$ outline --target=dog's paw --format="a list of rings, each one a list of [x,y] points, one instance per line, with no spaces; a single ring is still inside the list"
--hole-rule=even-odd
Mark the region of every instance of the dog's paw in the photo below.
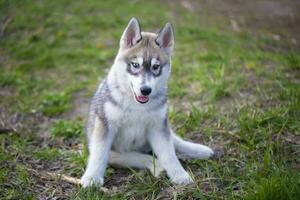
[[[87,187],[94,185],[98,186],[102,186],[104,182],[104,179],[102,177],[98,176],[87,175],[83,175],[81,179],[81,183],[82,187],[86,188]]]
[[[214,151],[210,148],[207,146],[199,144],[198,143],[195,147],[194,145],[192,151],[188,152],[186,156],[188,157],[200,159],[206,159],[212,157],[214,155]]]
[[[205,158],[209,158],[213,156],[214,155],[214,151],[210,148],[207,146],[201,145],[201,149],[198,155],[200,156],[198,157]]]
[[[177,183],[175,184],[185,185],[193,183],[193,181],[190,175],[186,172],[182,173],[178,173],[171,177],[172,182]]]
[[[157,177],[161,176],[160,175],[164,170],[163,166],[162,168],[161,165],[157,162],[156,164],[151,166],[149,169],[152,175],[157,178]]]

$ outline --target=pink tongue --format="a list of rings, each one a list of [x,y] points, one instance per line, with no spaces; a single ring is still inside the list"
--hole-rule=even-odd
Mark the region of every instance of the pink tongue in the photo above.
[[[144,102],[148,100],[150,98],[146,96],[139,96],[137,97],[139,101]]]

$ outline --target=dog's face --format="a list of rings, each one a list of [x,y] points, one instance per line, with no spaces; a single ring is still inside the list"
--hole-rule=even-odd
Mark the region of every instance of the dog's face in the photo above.
[[[167,82],[170,72],[170,60],[174,44],[173,30],[170,23],[167,23],[164,27],[158,34],[141,32],[139,24],[137,20],[134,18],[131,19],[124,32],[121,38],[119,52],[115,62],[117,62],[118,69],[118,74],[121,73],[122,83],[121,83],[123,87],[130,90],[135,101],[142,104],[146,103],[152,99],[155,99],[164,88],[167,87]]]

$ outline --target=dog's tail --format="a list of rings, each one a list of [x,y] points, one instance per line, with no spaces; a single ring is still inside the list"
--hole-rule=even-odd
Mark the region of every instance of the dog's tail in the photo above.
[[[204,145],[198,144],[183,140],[183,139],[178,136],[172,131],[173,132],[172,136],[173,138],[173,142],[175,149],[178,154],[179,157],[182,158],[192,158],[205,159],[210,157],[214,154],[213,150],[208,147]]]

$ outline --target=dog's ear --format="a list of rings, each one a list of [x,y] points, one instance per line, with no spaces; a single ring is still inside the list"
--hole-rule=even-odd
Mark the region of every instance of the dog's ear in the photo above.
[[[171,23],[168,22],[160,31],[155,41],[156,41],[157,45],[162,49],[169,55],[171,55],[173,51],[174,43],[174,38],[173,29]]]
[[[130,48],[136,44],[142,39],[140,26],[138,21],[134,16],[129,22],[127,26],[122,35],[120,42],[120,47],[124,49],[129,48]]]

